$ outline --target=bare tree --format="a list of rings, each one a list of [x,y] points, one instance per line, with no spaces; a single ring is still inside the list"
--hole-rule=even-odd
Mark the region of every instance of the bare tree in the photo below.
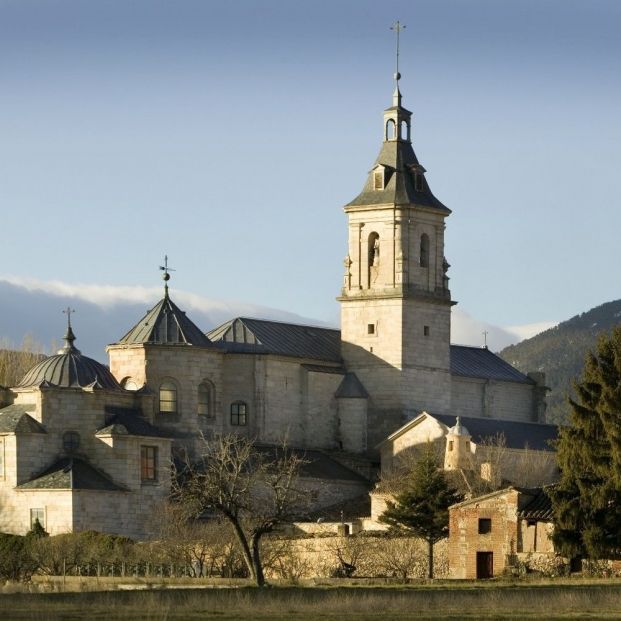
[[[198,460],[186,459],[176,478],[175,495],[196,516],[216,512],[229,522],[238,541],[250,575],[259,587],[265,584],[260,545],[263,536],[274,531],[279,525],[291,522],[302,509],[303,494],[295,487],[303,460],[284,445],[278,448],[257,447],[252,440],[239,436],[225,435],[211,441],[205,441],[202,454]]]
[[[36,363],[43,359],[43,347],[30,335],[26,335],[19,346],[16,346],[4,338],[0,339],[0,386],[9,387],[15,386]]]

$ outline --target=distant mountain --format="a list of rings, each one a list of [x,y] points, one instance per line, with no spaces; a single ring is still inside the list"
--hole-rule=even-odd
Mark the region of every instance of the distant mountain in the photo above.
[[[586,353],[595,348],[598,336],[603,333],[609,333],[613,327],[621,322],[621,299],[601,305],[561,323],[556,326],[517,344],[506,347],[499,354],[502,358],[522,371],[543,371],[546,375],[546,383],[551,389],[548,398],[547,420],[551,422],[562,423],[568,422],[569,410],[566,397],[572,391],[572,382],[581,375]]]

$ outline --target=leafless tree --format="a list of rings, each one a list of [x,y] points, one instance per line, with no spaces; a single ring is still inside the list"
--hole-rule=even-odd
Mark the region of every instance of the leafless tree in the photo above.
[[[42,345],[35,340],[31,335],[26,335],[19,346],[16,346],[5,338],[0,339],[0,386],[9,387],[15,386],[32,367],[44,357]]]
[[[226,435],[204,443],[202,453],[198,459],[186,458],[182,468],[178,468],[175,487],[175,497],[187,507],[194,517],[214,512],[222,516],[231,526],[239,543],[249,574],[258,586],[264,586],[265,580],[261,558],[261,540],[263,536],[274,531],[278,526],[290,522],[302,511],[304,496],[297,487],[298,474],[304,460],[288,449],[286,445],[276,448],[259,447],[251,440],[240,436]]]

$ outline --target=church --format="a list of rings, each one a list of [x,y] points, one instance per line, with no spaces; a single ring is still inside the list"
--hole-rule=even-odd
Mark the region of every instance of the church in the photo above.
[[[306,476],[318,509],[367,493],[379,465],[389,468],[399,452],[431,440],[444,442],[458,422],[474,432],[468,438],[468,451],[475,451],[486,435],[503,433],[514,450],[530,445],[549,452],[547,441],[555,436],[557,428],[545,424],[545,379],[541,373],[523,374],[486,349],[450,344],[452,301],[444,243],[445,220],[452,212],[434,196],[412,145],[412,114],[403,106],[398,73],[392,103],[383,113],[381,148],[360,193],[344,207],[348,238],[340,296],[341,330],[236,316],[206,333],[174,303],[166,268],[163,298],[107,349],[109,368],[79,353],[70,319],[63,349],[33,367],[17,386],[0,388],[0,532],[25,533],[37,518],[50,534],[91,529],[145,539],[153,534],[153,519],[170,490],[170,462],[178,450],[196,451],[200,442],[220,434],[244,434],[264,446],[283,442],[311,457]]]

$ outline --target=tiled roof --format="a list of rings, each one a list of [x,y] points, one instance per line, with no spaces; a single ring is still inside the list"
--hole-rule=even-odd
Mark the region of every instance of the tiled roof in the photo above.
[[[485,348],[456,345],[450,345],[450,354],[451,374],[461,376],[534,384],[534,382],[491,351]]]
[[[249,318],[240,317],[231,320],[207,333],[209,339],[227,351],[233,352],[267,354],[273,354],[341,363],[340,346],[340,331],[335,329]]]
[[[551,498],[547,493],[545,488],[524,489],[520,488],[516,488],[520,492],[519,509],[519,517],[526,519],[534,520],[551,521],[553,518],[553,511]]]
[[[30,416],[28,412],[32,412],[35,408],[35,405],[25,404],[16,404],[0,409],[0,433],[46,433],[45,429],[40,423]]]
[[[522,449],[526,447],[535,450],[553,451],[555,449],[549,443],[558,438],[558,427],[554,425],[487,418],[465,417],[461,416],[460,421],[470,432],[473,442],[478,443],[503,435],[507,448]],[[450,428],[456,424],[456,417],[451,415],[428,414]]]
[[[112,491],[128,491],[113,482],[105,473],[79,458],[63,458],[38,476],[29,481],[18,486],[17,489],[79,490]]]
[[[211,345],[210,341],[201,331],[171,299],[166,294],[134,327],[119,340],[117,344],[180,344],[207,347]]]

